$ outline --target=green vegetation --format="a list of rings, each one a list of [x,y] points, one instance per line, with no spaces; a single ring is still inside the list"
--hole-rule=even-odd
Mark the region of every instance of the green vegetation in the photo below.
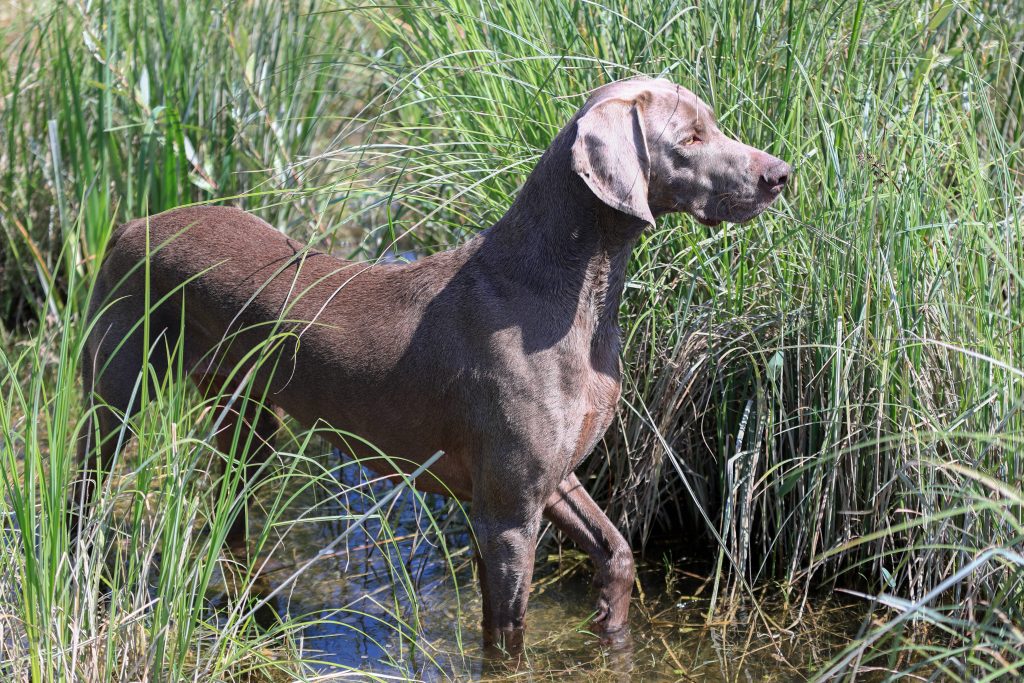
[[[87,323],[81,313],[109,229],[125,219],[190,202],[227,201],[249,208],[300,239],[319,238],[339,255],[374,258],[395,250],[432,251],[455,243],[499,217],[540,153],[593,86],[635,74],[662,75],[689,87],[713,106],[725,132],[794,163],[795,179],[776,208],[749,224],[707,229],[683,216],[663,220],[637,247],[623,308],[627,387],[617,422],[586,468],[588,486],[639,541],[684,534],[706,538],[715,563],[708,617],[727,611],[767,579],[781,582],[783,597],[797,609],[820,589],[847,588],[875,610],[873,623],[822,671],[852,680],[860,672],[1000,680],[1024,670],[1024,238],[1020,146],[1024,131],[1024,9],[1017,3],[784,1],[640,2],[442,0],[431,4],[107,1],[0,10],[4,64],[0,71],[0,458],[4,490],[0,502],[0,673],[18,679],[156,677],[234,680],[302,674],[296,622],[259,626],[243,589],[217,610],[204,603],[228,520],[241,507],[215,472],[209,475],[211,407],[182,384],[164,387],[135,425],[144,442],[128,452],[90,526],[112,547],[109,558],[68,559],[63,512],[81,403],[76,361]],[[336,494],[337,482],[318,456],[323,444],[294,425],[281,442],[280,489]],[[285,494],[266,512],[275,524],[292,524]],[[412,584],[392,562],[399,593]],[[386,523],[376,541],[384,548],[394,536]]]

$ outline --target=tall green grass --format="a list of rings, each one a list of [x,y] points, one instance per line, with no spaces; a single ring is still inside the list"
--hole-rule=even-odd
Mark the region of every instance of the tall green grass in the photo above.
[[[783,1],[740,2],[444,1],[423,5],[203,3],[56,4],[38,16],[17,18],[5,38],[7,68],[0,71],[3,177],[0,196],[6,242],[0,310],[8,324],[39,318],[33,355],[62,354],[69,371],[81,332],[79,277],[87,279],[110,226],[125,218],[186,202],[230,198],[301,238],[322,237],[338,254],[376,257],[393,250],[426,252],[455,244],[499,217],[543,149],[593,86],[637,74],[664,75],[694,90],[714,107],[725,132],[793,162],[795,179],[776,208],[749,224],[708,230],[683,217],[665,219],[638,244],[623,305],[626,390],[617,422],[586,468],[586,482],[622,527],[640,541],[674,535],[705,538],[718,565],[712,611],[726,610],[760,580],[779,578],[796,614],[813,591],[838,586],[876,605],[878,625],[836,660],[828,675],[854,677],[865,669],[998,680],[1024,668],[1024,527],[1021,486],[1024,445],[1024,230],[1020,223],[1024,10],[1015,3]],[[80,410],[72,373],[49,377],[20,362],[40,398],[20,403],[53,416],[30,439],[63,445],[47,470],[22,484],[27,491],[64,485],[67,469],[66,426]],[[52,562],[62,550],[54,528],[37,532]],[[9,439],[25,441],[26,424],[8,416]],[[19,386],[8,371],[3,394]]]
[[[742,595],[750,582],[784,576],[798,602],[812,588],[837,584],[875,595],[899,619],[885,634],[932,639],[913,664],[964,676],[1005,675],[1020,668],[1021,555],[989,552],[1022,548],[1021,482],[1024,230],[1019,222],[1020,56],[1024,12],[1001,4],[978,6],[973,13],[946,3],[630,3],[612,7],[589,3],[505,3],[497,7],[453,1],[431,13],[408,9],[379,19],[379,29],[403,47],[393,73],[403,98],[427,104],[401,107],[391,134],[399,147],[380,147],[381,157],[400,156],[395,170],[415,177],[414,191],[396,202],[416,206],[400,230],[419,235],[449,219],[440,237],[497,217],[534,159],[594,83],[641,74],[666,76],[692,88],[714,107],[726,132],[792,161],[798,169],[780,207],[751,224],[707,231],[685,218],[665,220],[638,245],[625,306],[628,389],[616,429],[589,464],[591,490],[604,493],[620,524],[642,538],[681,529],[713,538],[724,596]],[[910,666],[879,647],[880,657],[859,652],[847,665]],[[444,178],[440,198],[420,196]]]
[[[100,475],[97,501],[84,510],[77,540],[68,541],[69,500],[70,463],[81,428],[79,361],[87,326],[75,324],[66,306],[64,318],[0,349],[0,572],[0,676],[11,681],[195,680],[262,681],[316,679],[325,653],[304,639],[304,630],[337,621],[347,613],[364,613],[407,652],[440,668],[441,654],[422,638],[423,626],[418,602],[420,586],[399,548],[411,504],[417,506],[417,532],[436,549],[425,553],[440,570],[432,573],[435,581],[452,580],[456,570],[434,507],[424,505],[420,494],[398,498],[422,472],[384,491],[352,472],[358,461],[330,464],[324,430],[281,431],[277,454],[257,486],[238,491],[245,463],[215,448],[213,436],[223,423],[223,407],[261,394],[246,381],[235,395],[198,396],[179,363],[180,348],[171,347],[170,374],[152,385],[140,415],[125,425],[125,440],[136,440],[118,454],[111,472]],[[375,599],[391,605],[370,611],[359,599],[331,606],[331,612],[278,616],[278,596],[319,588],[306,577],[315,567],[342,561],[375,570],[385,589]],[[225,548],[232,523],[239,515],[248,515],[250,538],[244,547]],[[373,563],[353,558],[346,543],[357,538],[363,552],[381,557]],[[233,454],[254,436],[243,428],[230,433]],[[389,663],[393,671],[415,675],[414,663],[395,656]],[[339,520],[334,539],[318,538],[324,518]],[[71,273],[67,290],[76,297],[86,285]],[[277,354],[269,347],[262,356],[271,361]]]
[[[332,221],[306,194],[306,170],[300,162],[374,94],[373,74],[361,68],[378,49],[377,40],[354,15],[338,14],[324,22],[317,2],[152,2],[43,2],[14,15],[4,29],[4,67],[0,73],[4,105],[0,118],[3,166],[0,179],[0,209],[4,214],[3,297],[0,301],[0,318],[9,324],[23,321],[39,308],[50,286],[62,289],[61,275],[67,273],[53,261],[69,236],[72,248],[64,254],[74,268],[91,264],[113,226],[129,218],[193,202],[233,197],[285,227]],[[63,293],[51,299],[55,306],[68,297]]]

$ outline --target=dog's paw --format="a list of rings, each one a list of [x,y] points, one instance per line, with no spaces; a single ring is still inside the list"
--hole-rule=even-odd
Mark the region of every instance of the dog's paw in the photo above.
[[[597,602],[594,616],[591,622],[594,632],[601,638],[603,644],[607,640],[608,644],[613,642],[620,634],[628,632],[627,613],[627,608],[623,608],[621,600],[613,601],[601,596]]]

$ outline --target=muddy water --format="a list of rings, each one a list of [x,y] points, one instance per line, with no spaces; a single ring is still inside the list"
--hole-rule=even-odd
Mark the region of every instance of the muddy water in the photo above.
[[[527,664],[512,672],[483,665],[478,640],[480,602],[474,579],[465,515],[437,496],[416,496],[408,489],[395,496],[390,484],[370,482],[373,475],[339,459],[334,467],[341,496],[331,501],[324,492],[299,496],[275,534],[273,551],[259,553],[266,566],[255,592],[271,598],[262,617],[269,624],[281,617],[305,621],[299,646],[301,656],[326,674],[354,668],[368,677],[393,677],[432,680],[512,677],[533,680],[575,679],[666,681],[738,681],[805,680],[846,643],[862,623],[859,611],[825,599],[785,609],[781,596],[760,588],[756,600],[744,600],[726,616],[707,617],[713,585],[699,559],[676,551],[659,552],[638,563],[638,583],[631,614],[631,642],[612,649],[602,648],[586,629],[592,602],[589,586],[591,570],[586,558],[569,548],[540,553],[530,601]],[[357,523],[352,520],[384,500],[379,515]],[[307,521],[294,521],[304,513]]]

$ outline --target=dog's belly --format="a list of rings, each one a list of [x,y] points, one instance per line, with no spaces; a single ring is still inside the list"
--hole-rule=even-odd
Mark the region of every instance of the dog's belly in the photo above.
[[[472,476],[466,465],[465,431],[457,409],[429,386],[410,386],[411,379],[398,374],[384,378],[352,371],[351,365],[345,372],[332,372],[330,368],[321,368],[318,373],[302,372],[302,380],[279,384],[279,389],[269,394],[268,399],[304,425],[323,429],[323,436],[340,450],[382,476],[413,473],[439,451],[444,452],[427,470],[418,475],[415,485],[419,490],[468,500],[472,493]]]
[[[560,473],[556,480],[566,477],[593,449],[610,425],[619,393],[618,379],[592,371],[583,374],[572,397],[558,402],[570,408],[558,416],[542,411],[532,414],[533,421],[521,421],[522,414],[514,411],[497,421],[494,408],[515,403],[498,400],[489,385],[456,380],[458,391],[445,391],[444,376],[409,376],[401,373],[384,377],[352,373],[350,363],[345,373],[325,371],[307,374],[300,383],[293,379],[269,398],[306,426],[327,425],[338,432],[324,433],[341,451],[352,455],[380,476],[414,472],[440,450],[444,454],[416,479],[417,489],[471,501],[478,460],[487,457],[486,449],[494,447],[493,424],[509,425],[519,436],[507,433],[509,443],[530,443],[534,434],[552,434],[554,438],[541,444],[535,456],[549,462],[551,474]]]
[[[472,498],[472,478],[455,453],[438,448],[444,453],[431,465],[428,471],[419,473],[413,484],[418,490],[429,493],[434,493],[467,501]],[[386,450],[376,444],[374,448],[362,443],[354,443],[352,439],[332,438],[331,442],[343,452],[358,459],[360,463],[381,476],[397,479],[399,475],[415,473],[422,463],[430,459],[437,451],[432,452],[423,457],[403,457],[390,454],[403,451],[390,449]],[[419,455],[420,451],[413,446],[411,450]],[[387,453],[386,457],[381,457],[380,452]]]

